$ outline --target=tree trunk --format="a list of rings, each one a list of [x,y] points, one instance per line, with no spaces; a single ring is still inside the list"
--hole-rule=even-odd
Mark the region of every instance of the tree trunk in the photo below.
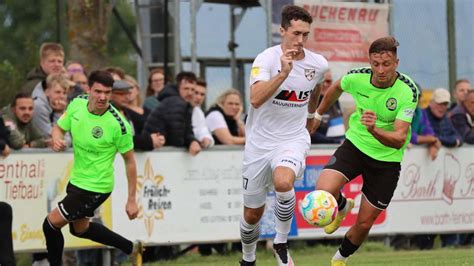
[[[108,1],[98,0],[68,0],[68,16],[69,20],[68,31],[68,35],[70,46],[70,60],[77,60],[83,64],[87,70],[91,71],[105,67],[107,52],[107,40],[108,20],[113,6]]]

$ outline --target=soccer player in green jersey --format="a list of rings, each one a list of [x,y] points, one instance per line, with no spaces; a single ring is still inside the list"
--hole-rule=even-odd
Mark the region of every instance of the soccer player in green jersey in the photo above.
[[[355,100],[356,110],[351,116],[345,142],[339,147],[322,172],[315,187],[332,193],[339,203],[339,212],[335,220],[323,229],[329,234],[337,230],[342,221],[354,206],[354,201],[343,196],[340,191],[343,186],[359,175],[363,177],[362,197],[356,221],[346,234],[341,245],[331,261],[332,266],[344,266],[348,257],[356,251],[366,238],[374,222],[380,213],[387,207],[390,202],[397,184],[401,167],[400,163],[411,136],[410,126],[419,96],[418,90],[414,82],[406,75],[396,71],[399,61],[397,54],[398,42],[392,37],[384,37],[374,41],[369,48],[369,56],[370,68],[363,68],[351,70],[329,88],[315,114],[315,129],[319,126],[321,115],[325,113],[344,91],[351,94]]]
[[[52,131],[52,150],[57,151],[65,150],[64,133],[70,131],[73,140],[74,156],[74,164],[66,191],[67,195],[48,215],[44,220],[43,227],[50,265],[61,265],[64,242],[61,228],[68,224],[72,235],[115,247],[126,253],[134,256],[132,263],[141,265],[141,253],[143,249],[141,242],[132,242],[117,234],[100,224],[92,222],[88,219],[94,216],[94,210],[100,206],[111,194],[114,184],[114,169],[113,164],[117,151],[121,154],[125,162],[126,172],[128,183],[128,198],[126,206],[126,212],[130,220],[137,217],[138,211],[136,200],[136,165],[134,156],[132,134],[130,125],[109,102],[114,81],[111,75],[104,71],[93,71],[89,77],[90,95],[81,95],[74,99],[68,106],[66,111],[61,117]]]

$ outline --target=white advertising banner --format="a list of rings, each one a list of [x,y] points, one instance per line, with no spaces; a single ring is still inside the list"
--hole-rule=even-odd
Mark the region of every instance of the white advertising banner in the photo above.
[[[123,160],[119,155],[115,162],[115,188],[110,201],[105,202],[98,211],[96,219],[129,239],[141,239],[148,243],[158,244],[215,242],[239,239],[239,220],[243,209],[241,169],[243,151],[239,149],[217,149],[203,152],[194,157],[180,149],[166,149],[162,151],[136,154],[138,175],[137,198],[141,213],[137,219],[130,221],[125,212],[128,189]],[[370,234],[465,232],[474,232],[474,165],[473,146],[467,145],[456,149],[442,149],[436,161],[429,160],[425,149],[418,147],[408,150],[403,161],[400,179],[392,201],[387,210],[381,213]],[[4,159],[0,159],[0,200],[8,202],[13,208],[13,235],[15,251],[32,250],[44,250],[45,246],[42,224],[46,215],[65,195],[65,191],[73,161],[72,153],[46,153],[15,153]],[[321,238],[342,236],[355,221],[361,196],[362,181],[360,177],[344,187],[343,192],[346,196],[356,199],[356,206],[343,223],[341,228],[331,236],[326,235],[323,230],[308,225],[297,211],[290,233],[291,238]],[[336,146],[314,146],[307,158],[304,178],[295,182],[296,195],[299,200],[308,192],[312,190],[321,170],[330,158]],[[262,238],[270,238],[274,234],[272,209],[273,195],[268,196],[268,208],[262,220]],[[81,248],[97,246],[96,243],[71,236],[66,226],[63,230],[66,248]]]

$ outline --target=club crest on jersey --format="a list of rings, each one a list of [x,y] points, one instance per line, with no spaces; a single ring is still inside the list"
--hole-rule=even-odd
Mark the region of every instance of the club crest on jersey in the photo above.
[[[397,100],[394,98],[389,98],[386,102],[386,106],[388,110],[393,111],[397,108]]]
[[[93,128],[92,131],[92,136],[97,139],[101,137],[102,137],[103,133],[103,131],[101,127],[99,126],[97,126]]]
[[[305,76],[308,80],[309,81],[313,80],[313,79],[315,76],[315,69],[305,69]]]

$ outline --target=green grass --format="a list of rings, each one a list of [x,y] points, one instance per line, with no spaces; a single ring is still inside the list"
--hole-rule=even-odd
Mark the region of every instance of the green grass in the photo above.
[[[428,251],[395,251],[379,243],[371,243],[367,243],[349,259],[347,265],[352,266],[380,265],[387,266],[441,266],[445,265],[468,266],[474,265],[474,247],[466,248],[441,248]],[[296,265],[309,265],[313,266],[324,265],[330,265],[329,262],[337,248],[336,246],[324,246],[306,247],[292,246],[291,251]],[[190,265],[194,266],[215,265],[237,265],[240,258],[240,253],[234,253],[225,256],[217,255],[212,255],[207,257],[203,257],[195,253],[189,253],[175,260],[169,261],[146,264],[147,265]],[[271,252],[267,250],[259,250],[257,254],[257,265],[262,266],[270,265],[274,266],[276,263]]]

